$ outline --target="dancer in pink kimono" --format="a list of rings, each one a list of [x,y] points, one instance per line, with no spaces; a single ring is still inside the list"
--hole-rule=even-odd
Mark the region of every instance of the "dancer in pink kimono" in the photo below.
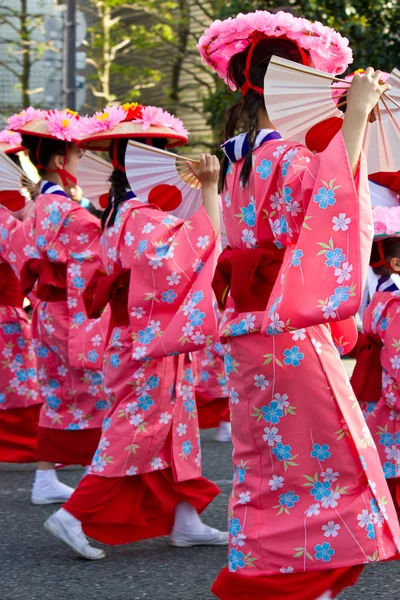
[[[3,256],[21,279],[22,290],[27,295],[34,287],[39,301],[35,307],[32,324],[33,337],[37,359],[39,394],[44,403],[40,414],[38,445],[38,468],[32,492],[32,503],[45,504],[66,501],[74,490],[59,482],[54,467],[55,463],[89,465],[101,435],[101,425],[109,405],[105,397],[102,385],[101,363],[108,323],[106,317],[98,322],[86,318],[82,294],[94,271],[101,266],[99,255],[100,223],[77,203],[70,200],[63,188],[74,182],[78,161],[81,153],[76,144],[81,129],[78,117],[67,111],[42,111],[29,108],[9,119],[10,128],[22,133],[24,146],[29,149],[30,160],[37,168],[41,176],[40,193],[35,200],[35,213],[21,223],[4,209],[0,209],[0,222],[3,233]]]
[[[221,256],[213,285],[224,313],[219,333],[226,344],[225,366],[231,403],[235,477],[229,509],[230,550],[228,567],[219,574],[212,591],[220,600],[257,599],[313,600],[333,598],[345,587],[354,583],[364,564],[394,556],[399,542],[399,526],[376,449],[334,345],[329,322],[345,320],[357,312],[365,282],[371,241],[371,217],[364,157],[360,153],[368,115],[387,86],[379,85],[380,72],[369,68],[363,76],[356,76],[348,93],[348,104],[343,126],[324,152],[314,155],[300,144],[282,139],[268,118],[263,99],[264,76],[272,54],[338,74],[345,69],[352,56],[346,41],[329,28],[280,12],[276,14],[261,11],[212,24],[198,44],[203,58],[234,88],[241,88],[243,99],[228,111],[224,151],[226,155],[222,179],[224,221],[230,246]],[[232,138],[239,122],[247,122],[248,132]]]
[[[133,105],[106,109],[93,117],[94,134],[81,141],[83,148],[100,149],[108,148],[113,165],[109,204],[103,216],[104,228],[100,253],[107,272],[99,275],[88,297],[89,312],[96,312],[110,302],[113,328],[104,363],[105,387],[114,405],[103,424],[103,433],[90,470],[66,505],[46,521],[45,528],[85,558],[93,560],[105,558],[104,552],[89,545],[84,534],[104,543],[115,545],[170,534],[169,543],[174,546],[226,545],[229,535],[204,525],[198,516],[220,491],[216,486],[201,476],[201,457],[199,431],[194,392],[194,370],[187,353],[206,347],[208,337],[216,334],[216,323],[212,305],[211,282],[214,264],[214,252],[219,225],[217,186],[219,167],[216,157],[204,156],[197,175],[203,185],[204,205],[186,222],[168,213],[168,203],[160,207],[141,202],[130,188],[125,172],[125,153],[129,137],[159,147],[178,145],[187,142],[187,133],[181,121],[158,108]]]
[[[2,256],[4,234],[0,238],[0,358],[1,362],[0,373],[0,462],[18,463],[23,462],[34,462],[36,458],[37,442],[37,432],[40,408],[42,403],[37,390],[37,377],[35,356],[32,344],[30,324],[26,313],[23,308],[23,297],[18,279],[10,266]],[[22,150],[20,134],[5,130],[0,133],[0,150],[10,156]],[[8,205],[10,198],[19,192],[9,192],[5,191],[0,192],[0,202]]]
[[[352,379],[352,383],[356,392],[373,438],[376,443],[385,475],[398,513],[400,513],[400,412],[399,373],[400,364],[399,353],[400,341],[400,290],[391,279],[391,274],[400,274],[400,207],[386,207],[378,206],[373,209],[374,226],[376,239],[373,245],[371,257],[371,265],[378,278],[377,288],[363,316],[363,328],[362,343],[358,353],[357,362]]]

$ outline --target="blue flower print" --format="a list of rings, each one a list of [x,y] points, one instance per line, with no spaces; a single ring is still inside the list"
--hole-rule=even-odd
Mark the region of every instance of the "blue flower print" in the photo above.
[[[280,219],[280,227],[282,234],[286,234],[288,231],[288,223],[286,217],[282,215]]]
[[[330,482],[326,482],[316,481],[313,486],[310,490],[310,494],[315,497],[316,501],[321,501],[325,498],[329,497],[331,493],[331,484]]]
[[[342,302],[344,302],[348,301],[350,293],[350,287],[348,286],[338,286],[335,290],[334,294],[330,296],[329,300],[331,304],[334,309],[337,309]]]
[[[151,390],[156,389],[158,386],[160,382],[160,378],[157,376],[153,375],[149,377],[146,382],[146,386]]]
[[[151,342],[154,338],[155,337],[152,331],[151,327],[146,327],[145,330],[139,330],[138,333],[138,341],[140,344],[147,345],[151,343]]]
[[[99,357],[99,355],[96,350],[92,350],[88,352],[88,361],[95,364]]]
[[[237,466],[237,470],[238,480],[239,483],[243,483],[245,480],[246,475],[246,471],[243,467],[239,466]]]
[[[149,410],[150,407],[154,405],[154,402],[151,397],[147,394],[143,395],[138,398],[138,405],[141,410],[145,411]]]
[[[331,547],[330,543],[326,542],[322,543],[324,544],[318,544],[314,547],[315,555],[316,560],[321,560],[324,562],[329,562],[331,559],[335,554],[335,550],[331,548]]]
[[[91,372],[91,380],[93,385],[99,385],[102,383],[103,377],[102,373],[101,372],[97,372],[93,371],[95,372]]]
[[[396,478],[397,474],[396,464],[391,464],[391,463],[387,461],[383,464],[383,468],[384,474],[386,479],[395,478]]]
[[[19,365],[22,365],[24,361],[24,360],[21,354],[17,354],[19,355],[16,355],[15,360]]]
[[[79,430],[79,424],[77,423],[72,423],[68,425],[66,429],[69,430]]]
[[[395,443],[396,445],[400,445],[400,431],[396,432],[394,437],[395,439]]]
[[[86,318],[83,312],[78,312],[80,313],[75,313],[73,316],[73,322],[79,325],[81,325],[86,319]]]
[[[182,452],[186,455],[190,455],[193,449],[193,446],[190,441],[184,441],[186,442],[182,443]]]
[[[272,161],[270,160],[262,159],[260,166],[257,167],[256,170],[262,180],[266,180],[271,174],[272,170]]]
[[[304,353],[300,352],[300,348],[297,346],[292,346],[292,348],[290,349],[285,349],[283,353],[284,357],[284,364],[288,366],[292,365],[290,366],[296,367],[300,366],[300,362],[304,359]]]
[[[6,403],[5,402],[5,395],[4,393],[0,393],[0,404]]]
[[[79,263],[83,263],[85,259],[85,255],[82,253],[73,252],[72,254],[72,258]]]
[[[275,425],[278,424],[280,420],[283,416],[283,410],[279,406],[276,401],[271,401],[269,405],[265,405],[260,408],[263,414],[264,419],[267,423],[271,423]]]
[[[226,353],[224,359],[224,364],[227,375],[228,375],[233,372],[234,369],[233,358],[230,354]]]
[[[374,525],[373,523],[368,523],[366,526],[367,537],[371,540],[374,540],[376,536]]]
[[[138,245],[138,251],[141,256],[145,251],[146,251],[148,243],[147,240],[141,240]]]
[[[85,284],[85,279],[80,276],[75,276],[72,280],[73,285],[75,289],[83,289]]]
[[[41,358],[45,358],[48,356],[49,352],[49,350],[43,346],[39,346],[36,351],[37,356]]]
[[[48,217],[52,225],[56,226],[57,225],[61,222],[61,214],[59,210],[52,210],[49,215],[49,217]]]
[[[206,382],[210,379],[210,374],[206,371],[202,371],[201,374],[201,381]]]
[[[285,204],[289,204],[293,201],[292,194],[292,190],[289,186],[285,186],[282,191],[282,196]]]
[[[112,354],[110,358],[110,364],[115,368],[116,368],[120,365],[121,361],[118,356],[118,354]]]
[[[285,461],[290,460],[291,456],[291,453],[292,449],[290,445],[285,445],[281,443],[278,443],[273,449],[273,453],[279,461]]]
[[[199,274],[202,270],[204,268],[205,264],[204,262],[200,261],[194,268],[194,272],[197,274]]]
[[[42,249],[47,243],[47,241],[44,235],[39,235],[36,239],[36,245],[40,248]]]
[[[314,197],[314,202],[318,204],[321,209],[326,209],[330,206],[332,206],[336,203],[335,194],[334,190],[323,187],[318,189],[318,193]]]
[[[95,408],[98,410],[104,410],[108,407],[108,403],[104,400],[98,400],[95,404]]]
[[[280,494],[279,497],[279,502],[280,506],[285,507],[289,509],[293,508],[299,501],[299,496],[292,491],[288,491],[287,493]]]
[[[300,249],[296,249],[298,250],[293,251],[293,253],[291,261],[291,265],[297,267],[301,265],[301,259],[304,255],[303,251]]]
[[[234,537],[238,535],[237,534],[241,532],[241,527],[239,519],[236,517],[229,519],[229,525],[228,530],[230,534]]]
[[[162,292],[161,297],[161,301],[165,303],[172,304],[177,297],[177,295],[172,289],[168,289],[167,291]]]
[[[388,447],[395,443],[393,434],[391,433],[388,432],[380,434],[379,439],[379,444]]]
[[[247,207],[241,207],[241,211],[240,216],[241,216],[243,221],[250,227],[254,227],[254,226],[256,222],[256,215],[255,206],[253,202],[250,202]]]
[[[310,454],[312,458],[316,458],[321,462],[323,462],[331,457],[330,447],[326,444],[321,445],[317,443],[313,445],[313,449]]]
[[[61,403],[61,399],[54,395],[50,395],[47,399],[46,401],[49,407],[56,410],[60,405]]]
[[[16,376],[19,382],[26,382],[28,379],[27,374],[25,369],[20,369],[16,372]]]
[[[325,263],[327,267],[331,267],[338,268],[346,259],[346,257],[341,248],[335,248],[332,250],[330,250],[326,252],[326,258]]]
[[[1,239],[3,240],[7,239],[8,235],[8,230],[3,228],[1,230]]]
[[[384,331],[388,328],[388,324],[389,324],[388,320],[385,316],[381,321],[380,326],[382,330],[383,331]]]
[[[170,245],[169,245],[165,243],[160,246],[156,248],[156,256],[159,258],[165,258],[167,255],[170,249]]]
[[[184,402],[184,405],[185,411],[189,413],[194,412],[195,408],[195,403],[193,399],[191,398]]]
[[[104,431],[108,430],[111,424],[111,418],[107,417],[105,417],[103,422],[102,427],[103,431]]]
[[[58,253],[56,249],[48,249],[47,251],[47,255],[50,260],[52,260],[56,261],[58,258]]]
[[[25,338],[18,338],[17,343],[19,348],[22,349],[25,347],[26,343],[27,342],[23,339]]]
[[[229,570],[232,572],[236,572],[238,568],[244,568],[245,564],[245,560],[244,562],[245,557],[244,553],[234,548],[231,548],[229,555]]]
[[[27,372],[27,375],[28,379],[34,380],[35,379],[37,375],[36,370],[35,368],[28,368],[26,372]]]
[[[3,331],[5,335],[12,335],[14,332],[14,328],[13,324],[5,324],[3,327]]]
[[[194,381],[194,377],[193,370],[189,368],[188,367],[185,371],[184,380],[189,383],[193,383]]]
[[[191,300],[194,305],[196,305],[204,299],[204,293],[201,291],[196,291],[192,296]]]
[[[284,178],[287,174],[288,169],[290,165],[290,161],[286,161],[283,165],[282,170],[282,175]]]
[[[199,309],[195,309],[188,317],[189,320],[193,326],[202,326],[204,321],[205,315],[205,313],[200,311]]]
[[[239,323],[233,323],[231,326],[231,332],[230,332],[232,337],[236,337],[238,336],[245,335],[247,332],[246,325],[244,321],[240,321]]]
[[[59,382],[58,381],[54,379],[50,379],[48,383],[49,387],[50,387],[54,390],[59,388],[60,386]]]

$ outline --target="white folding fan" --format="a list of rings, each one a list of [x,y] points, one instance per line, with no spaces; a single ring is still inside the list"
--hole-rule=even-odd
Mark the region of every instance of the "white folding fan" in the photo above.
[[[136,142],[129,141],[125,156],[126,175],[132,190],[141,201],[155,204],[164,210],[180,218],[185,219],[189,218],[202,205],[201,184],[188,167],[188,162],[198,165],[197,161],[179,156],[173,153]]]
[[[79,185],[82,189],[84,195],[93,205],[96,209],[104,211],[107,206],[110,185],[109,178],[113,169],[112,164],[91,152],[86,151],[79,161],[77,172],[77,180]]]
[[[347,102],[345,95],[352,82],[343,80],[318,70],[273,55],[266,73],[264,83],[264,99],[270,120],[285,139],[310,145],[310,133],[313,127],[320,124],[326,126],[326,134],[330,129],[333,136],[341,127],[344,113],[338,109]],[[395,82],[393,96],[390,91],[382,95],[374,112],[374,122],[368,123],[364,144],[364,150],[367,157],[369,173],[384,172],[394,172],[400,170],[400,122],[396,115],[400,115],[400,86],[399,71],[395,70],[391,74],[389,84]],[[333,96],[338,99],[338,104],[334,103]]]
[[[14,163],[5,153],[0,151],[0,204],[13,212],[20,210],[25,206],[26,198],[22,192],[24,187],[27,188],[29,183],[23,170]]]

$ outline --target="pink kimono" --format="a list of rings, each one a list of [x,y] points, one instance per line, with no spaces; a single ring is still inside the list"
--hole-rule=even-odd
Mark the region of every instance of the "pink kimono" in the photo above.
[[[100,296],[109,300],[115,327],[105,355],[104,368],[104,384],[114,406],[103,423],[103,433],[90,470],[64,508],[82,522],[83,531],[92,538],[110,544],[128,543],[147,537],[166,535],[171,531],[176,504],[186,499],[201,512],[218,493],[216,486],[201,477],[201,455],[198,422],[194,392],[194,370],[188,353],[205,347],[217,333],[210,286],[214,261],[215,236],[206,212],[201,208],[189,221],[182,221],[135,199],[127,199],[120,208],[114,225],[105,229],[102,238],[101,257],[109,275],[99,279],[93,302]]]
[[[230,552],[228,570],[221,573],[213,590],[218,597],[234,599],[263,576],[333,569],[386,559],[394,555],[399,542],[399,527],[374,442],[360,410],[333,341],[329,323],[336,321],[336,336],[341,321],[357,313],[367,272],[372,238],[372,220],[363,159],[355,184],[352,175],[342,134],[338,133],[325,151],[315,156],[301,145],[279,139],[268,139],[253,151],[253,168],[247,188],[240,187],[240,171],[243,163],[238,142],[239,153],[229,167],[224,198],[224,219],[231,250],[226,260],[231,266],[230,289],[219,333],[226,344],[225,366],[231,403],[235,477],[229,509]],[[224,278],[222,262],[216,278]],[[269,589],[267,576],[264,591]]]
[[[23,296],[20,290],[19,281],[8,264],[0,259],[0,359],[1,363],[0,372],[0,462],[35,462],[37,445],[37,429],[41,402],[37,388],[37,381],[36,362],[31,337],[31,327],[26,313],[23,309]],[[1,231],[3,239],[7,232]],[[0,245],[0,255],[4,246]]]
[[[32,322],[33,341],[37,359],[39,393],[44,404],[40,415],[38,455],[39,460],[72,464],[89,464],[97,446],[101,431],[101,424],[110,405],[103,392],[101,365],[108,325],[108,315],[99,321],[87,320],[82,295],[85,286],[95,270],[101,266],[99,255],[100,223],[77,203],[70,200],[59,186],[42,181],[41,194],[35,199],[35,215],[21,223],[3,209],[0,209],[0,222],[6,238],[4,256],[21,280],[22,289],[27,293],[36,285],[37,295],[40,300],[35,307]]]

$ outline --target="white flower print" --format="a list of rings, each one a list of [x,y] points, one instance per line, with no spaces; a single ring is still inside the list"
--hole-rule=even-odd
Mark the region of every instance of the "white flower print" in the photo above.
[[[100,460],[98,461],[97,461],[91,465],[91,470],[93,470],[93,472],[103,472],[105,467],[107,466],[107,461],[105,460]]]
[[[255,387],[258,387],[262,390],[260,391],[265,391],[268,386],[269,386],[269,382],[262,373],[254,376],[254,383]]]
[[[331,491],[332,492],[328,495],[330,496],[325,497],[321,503],[322,507],[326,509],[329,508],[336,508],[338,505],[338,501],[340,498],[340,493]]]
[[[238,533],[237,535],[232,538],[232,544],[234,545],[241,546],[239,547],[244,546],[245,542],[247,536],[242,533]]]
[[[51,224],[50,219],[47,217],[41,221],[41,225],[42,229],[47,230],[50,228]]]
[[[195,302],[194,304],[192,300],[189,300],[184,306],[182,310],[185,316],[187,316],[193,313],[196,307]]]
[[[166,279],[168,283],[170,286],[179,284],[181,280],[182,275],[175,273],[177,272],[172,272],[171,274],[166,277]]]
[[[81,265],[74,263],[73,263],[69,266],[68,271],[72,277],[79,276],[81,275]]]
[[[59,376],[64,377],[67,375],[68,371],[68,369],[64,366],[62,365],[57,368],[57,372]]]
[[[149,222],[143,227],[142,232],[143,234],[147,234],[151,232],[155,227],[151,222]]]
[[[357,515],[357,519],[359,523],[359,527],[363,528],[367,526],[368,525],[373,523],[372,513],[369,513],[367,509],[363,509],[361,513]]]
[[[116,261],[117,254],[117,250],[116,247],[110,247],[112,248],[108,248],[107,253],[108,258],[113,261]]]
[[[238,404],[239,402],[239,395],[237,391],[236,391],[234,387],[231,387],[230,391],[229,389],[229,397],[232,404]]]
[[[305,512],[306,517],[310,518],[311,517],[315,515],[316,516],[318,516],[320,513],[320,504],[318,503],[314,504],[312,504]]]
[[[393,446],[387,447],[385,448],[385,452],[386,456],[389,461],[393,461],[398,465],[400,465],[400,449],[395,445],[391,445]]]
[[[390,359],[391,364],[393,369],[398,370],[400,367],[400,356],[396,354],[395,356]]]
[[[144,308],[140,306],[138,307],[132,307],[131,312],[131,316],[139,319],[143,317],[146,313],[147,312],[143,309]]]
[[[351,219],[347,217],[345,213],[340,213],[338,217],[336,216],[332,217],[333,229],[334,231],[338,231],[340,230],[344,231],[348,230],[348,226],[351,222]]]
[[[23,252],[25,256],[30,257],[36,252],[36,250],[35,246],[31,246],[27,245],[23,248]]]
[[[155,270],[162,267],[163,266],[163,262],[161,258],[156,256],[153,257],[148,260],[149,267],[150,266]]]
[[[231,205],[231,198],[229,192],[227,191],[225,195],[225,203],[227,208],[229,208]]]
[[[126,469],[126,475],[129,476],[136,476],[138,472],[138,467],[131,465],[127,471]]]
[[[287,394],[274,393],[274,401],[278,403],[278,408],[282,409],[290,406],[288,399],[289,398]]]
[[[197,243],[197,247],[201,248],[203,250],[208,247],[209,243],[210,243],[210,239],[208,235],[204,235],[206,236],[200,236],[198,239]]]
[[[8,358],[12,356],[13,354],[13,350],[10,348],[4,348],[2,354],[5,358]]]
[[[270,480],[269,481],[269,487],[270,485],[272,491],[276,491],[284,486],[284,479],[282,476],[278,476],[274,474]]]
[[[350,279],[352,270],[353,270],[353,265],[351,265],[347,262],[344,262],[340,267],[336,268],[335,267],[334,275],[338,278],[337,280],[339,284],[344,283],[342,282],[347,281]]]
[[[322,343],[312,338],[311,341],[312,344],[316,353],[319,355],[323,354],[322,353],[322,349],[321,351],[322,345]]]
[[[182,328],[182,332],[185,337],[191,337],[194,331],[194,326],[189,322],[187,322]]]
[[[251,496],[250,491],[246,491],[239,494],[239,504],[245,505],[251,501]]]
[[[330,302],[328,302],[321,307],[322,312],[325,319],[331,318],[335,318],[336,317],[336,313]]]
[[[143,347],[136,347],[132,355],[135,360],[140,360],[145,356],[147,351],[147,347],[145,346],[141,346]]]
[[[72,413],[74,419],[76,420],[80,420],[83,416],[84,414],[82,410],[80,409],[75,409]]]
[[[273,447],[275,446],[275,443],[279,443],[283,440],[282,439],[281,435],[278,435],[278,428],[276,427],[265,427],[264,430],[263,441],[268,442],[268,446]]]
[[[327,468],[324,473],[323,471],[321,474],[321,478],[322,477],[324,482],[329,482],[331,483],[336,482],[338,477],[339,477],[339,473],[338,472],[334,472],[332,468]]]
[[[183,398],[184,402],[185,401],[189,399],[193,396],[193,387],[194,386],[185,384],[181,386],[179,390],[179,396]]]
[[[9,255],[9,259],[11,263],[12,263],[16,262],[16,258],[17,258],[15,253],[11,252]]]
[[[87,244],[89,241],[89,235],[87,234],[82,233],[77,236],[77,241],[81,244]]]
[[[271,208],[274,210],[278,210],[279,212],[282,208],[283,204],[283,199],[279,192],[276,192],[270,196]]]
[[[129,247],[132,246],[133,243],[135,238],[133,234],[129,232],[126,232],[124,236],[124,241],[125,245]]]
[[[306,329],[303,328],[303,329],[296,330],[292,332],[291,333],[293,341],[303,340],[306,339]]]
[[[176,429],[178,436],[181,437],[185,435],[186,435],[187,431],[187,424],[180,423]]]
[[[338,532],[341,528],[339,524],[335,524],[335,522],[333,521],[329,521],[328,523],[322,526],[322,530],[325,532],[324,535],[326,537],[336,537],[338,536]]]
[[[247,248],[251,248],[255,246],[256,244],[256,240],[254,236],[254,232],[253,231],[248,229],[244,229],[243,231],[242,229],[242,235],[241,240],[245,245]]]
[[[202,263],[202,260],[199,258],[197,258],[194,262],[192,266],[193,271],[196,272],[198,271]]]
[[[160,417],[159,422],[162,424],[168,424],[171,419],[172,419],[172,415],[168,413],[165,412],[160,415]]]
[[[294,201],[286,205],[286,209],[289,214],[294,217],[298,214],[303,211],[302,207],[298,201]]]
[[[158,470],[163,468],[163,462],[161,458],[157,457],[150,462],[150,465],[154,470]]]
[[[110,444],[110,442],[104,437],[102,437],[98,445],[98,449],[102,451],[105,451]]]
[[[139,414],[135,414],[130,417],[130,424],[134,426],[139,427],[144,421],[143,415]]]
[[[201,345],[205,343],[206,336],[203,334],[200,333],[202,332],[196,331],[195,334],[191,336],[191,338],[194,344],[197,345]]]
[[[277,146],[277,147],[273,154],[273,157],[277,159],[284,153],[287,147],[286,143],[285,145],[281,145]]]
[[[283,333],[284,323],[280,318],[280,317],[278,313],[274,313],[271,317],[270,325],[269,326],[275,331],[279,333]]]
[[[91,338],[91,341],[94,347],[96,347],[100,346],[102,340],[101,336],[98,334]]]
[[[160,328],[161,322],[159,321],[151,320],[149,324],[149,328],[150,327],[153,334],[155,334],[161,331],[161,326]]]
[[[252,329],[253,329],[256,318],[256,316],[251,314],[252,313],[248,313],[243,320],[245,326],[247,331],[249,331]]]

